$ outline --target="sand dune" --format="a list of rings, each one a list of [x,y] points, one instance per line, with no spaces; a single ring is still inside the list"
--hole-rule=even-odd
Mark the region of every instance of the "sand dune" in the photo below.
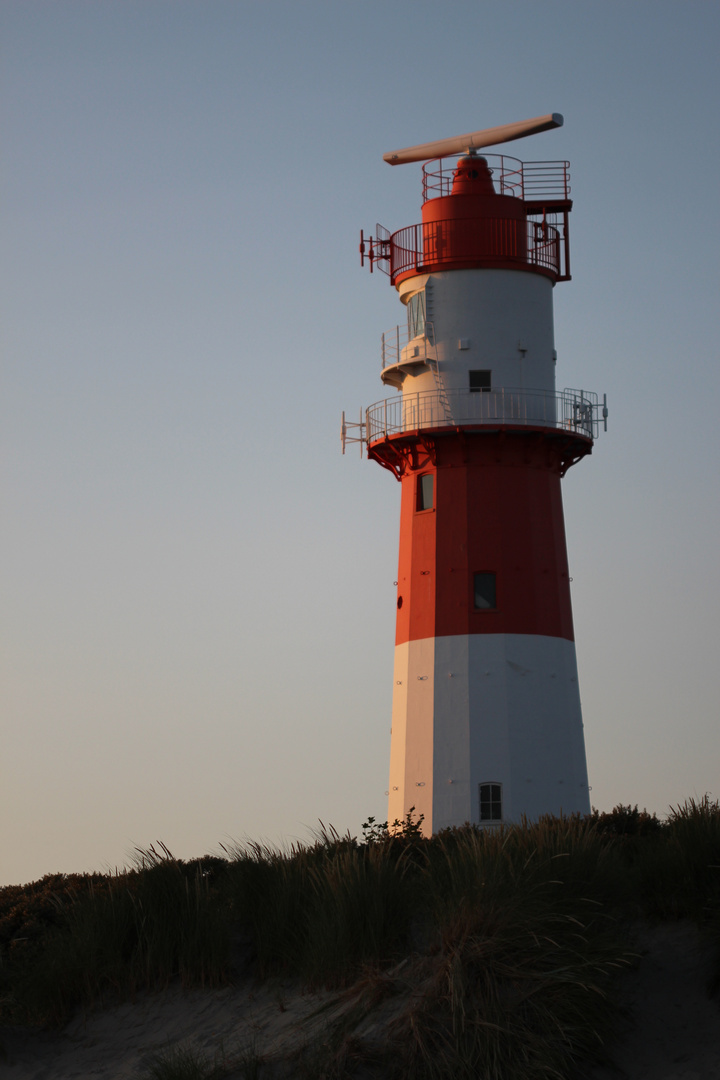
[[[2,1029],[0,1036],[6,1055],[0,1063],[0,1074],[8,1080],[139,1080],[156,1053],[174,1047],[187,1047],[237,1063],[231,1077],[242,1078],[242,1056],[252,1051],[277,1064],[276,1075],[293,1076],[288,1061],[304,1042],[320,1038],[329,1021],[349,1005],[339,995],[303,993],[297,986],[286,983],[256,985],[250,982],[219,990],[184,991],[175,986],[161,993],[139,995],[135,1000],[88,1014],[78,1013],[60,1033],[38,1033],[23,1029]],[[638,926],[635,933],[640,960],[637,969],[626,976],[622,987],[623,1028],[607,1049],[607,1061],[586,1071],[587,1080],[720,1080],[720,1000],[707,992],[712,966],[708,949],[694,925],[684,922],[656,927]],[[375,1037],[382,1028],[383,1016],[376,1016],[372,1026]]]

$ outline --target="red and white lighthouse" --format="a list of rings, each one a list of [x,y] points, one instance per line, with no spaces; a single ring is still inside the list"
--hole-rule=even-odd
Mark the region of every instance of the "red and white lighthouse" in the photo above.
[[[589,454],[608,409],[590,392],[556,389],[552,288],[569,277],[568,215],[571,209],[568,162],[521,162],[513,158],[477,154],[479,149],[561,125],[562,117],[554,115],[385,155],[390,164],[424,160],[422,222],[391,233],[378,226],[375,237],[361,237],[362,261],[387,273],[406,310],[406,322],[382,336],[382,382],[396,394],[369,407],[359,425],[343,424],[343,447],[353,427],[370,457],[392,472],[402,488],[388,819],[403,819],[413,806],[428,833],[468,821],[484,824],[590,811],[560,480],[568,468]]]

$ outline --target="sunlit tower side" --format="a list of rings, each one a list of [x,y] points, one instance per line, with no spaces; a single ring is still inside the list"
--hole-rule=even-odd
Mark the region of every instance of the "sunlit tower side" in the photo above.
[[[402,484],[388,820],[403,819],[413,806],[428,833],[468,821],[489,824],[590,809],[560,481],[569,467],[589,454],[608,409],[592,392],[556,389],[553,308],[554,284],[570,279],[568,217],[571,207],[568,162],[522,162],[504,155],[480,156],[477,150],[562,125],[562,116],[552,115],[384,155],[390,165],[424,160],[422,221],[391,234],[379,225],[373,237],[361,236],[361,260],[387,273],[406,310],[406,323],[382,337],[382,382],[401,393],[370,406],[359,423],[342,425],[343,446],[355,440]]]

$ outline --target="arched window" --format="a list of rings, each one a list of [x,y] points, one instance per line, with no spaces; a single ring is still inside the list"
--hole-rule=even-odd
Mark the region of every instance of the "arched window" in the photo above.
[[[480,822],[499,822],[503,820],[502,807],[502,785],[494,782],[488,782],[479,784]]]

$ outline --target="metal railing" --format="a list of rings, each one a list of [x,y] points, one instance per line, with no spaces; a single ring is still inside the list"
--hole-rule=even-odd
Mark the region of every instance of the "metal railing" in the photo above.
[[[465,260],[481,264],[484,260],[493,265],[499,259],[540,268],[559,276],[561,272],[561,239],[559,230],[553,225],[546,222],[500,218],[482,218],[478,219],[452,219],[408,226],[393,233],[385,245],[389,258],[389,273],[392,281],[409,270],[419,270],[426,266],[441,266],[445,263],[456,264]]]
[[[404,361],[420,358],[426,359],[428,355],[427,350],[428,339],[426,330],[426,335],[417,335],[411,339],[407,324],[401,324],[381,335],[381,346],[382,368]],[[415,344],[409,347],[411,341]]]
[[[490,168],[495,189],[498,194],[511,196],[528,201],[544,200],[557,201],[567,201],[570,197],[570,174],[568,161],[523,162],[510,156],[480,153]],[[454,175],[457,165],[457,156],[429,161],[423,165],[423,201],[451,194]]]
[[[600,423],[607,429],[607,405],[605,396],[600,404],[597,394],[581,390],[567,389],[556,392],[510,388],[499,388],[486,391],[453,390],[416,392],[377,402],[366,409],[365,436],[368,445],[380,439],[410,431],[462,426],[511,425],[551,428],[575,433],[594,440],[598,435]],[[452,419],[448,419],[448,403]]]

